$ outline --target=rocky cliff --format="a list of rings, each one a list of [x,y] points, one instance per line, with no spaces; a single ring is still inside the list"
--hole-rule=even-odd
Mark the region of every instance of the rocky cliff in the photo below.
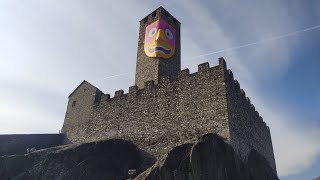
[[[136,179],[153,180],[274,180],[278,179],[264,157],[263,157],[255,151],[251,151],[248,162],[243,163],[235,153],[232,147],[224,142],[217,134],[208,134],[201,137],[195,144],[186,144],[173,148],[166,157],[159,160],[150,168],[138,176]]]
[[[156,162],[153,157],[137,148],[134,144],[129,141],[117,139],[76,145],[68,145],[34,151],[28,154],[4,156],[0,157],[0,175],[1,179],[28,180],[34,179],[41,180],[88,179],[92,180],[96,179],[123,180],[128,178],[127,174],[129,169],[136,169],[138,176],[134,179],[153,180],[255,180],[274,180],[278,179],[264,157],[254,151],[251,152],[249,157],[248,162],[242,162],[236,154],[231,146],[226,143],[216,134],[207,134],[200,138],[193,144],[185,144],[175,147],[165,156],[161,158]]]

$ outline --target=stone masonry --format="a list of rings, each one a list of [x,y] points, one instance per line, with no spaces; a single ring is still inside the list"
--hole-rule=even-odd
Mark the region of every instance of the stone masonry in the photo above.
[[[181,56],[180,26],[180,22],[174,18],[171,14],[167,12],[164,8],[161,7],[156,10],[144,18],[140,22],[140,27],[139,34],[137,55],[136,72],[135,84],[140,88],[144,88],[144,82],[150,80],[154,80],[155,83],[158,83],[158,79],[167,76],[173,76],[171,77],[177,76],[181,68]],[[177,33],[175,47],[175,53],[172,58],[167,59],[159,58],[151,58],[147,56],[144,52],[144,38],[145,30],[146,26],[159,19],[165,19],[172,27],[176,29]]]
[[[233,146],[237,154],[246,162],[251,149],[254,149],[266,158],[276,174],[276,169],[271,138],[269,129],[244,93],[239,84],[233,77],[232,70],[228,70],[224,59],[219,57],[219,65],[212,67],[207,63],[200,64],[197,72],[190,74],[188,69],[180,71],[180,23],[161,7],[140,21],[138,49],[138,55],[136,71],[136,85],[130,87],[128,93],[124,94],[123,90],[116,91],[114,97],[104,93],[86,81],[82,82],[70,96],[62,132],[72,143],[78,143],[117,138],[130,140],[140,148],[157,157],[167,153],[175,146],[186,143],[193,142],[199,137],[208,133],[217,133]],[[146,56],[143,52],[143,29],[159,17],[165,19],[177,29],[176,53],[171,59],[151,58]]]
[[[129,87],[129,93],[125,94],[123,90],[116,91],[115,95],[112,99],[109,94],[103,94],[96,88],[89,83],[85,81],[69,97],[68,107],[62,131],[72,143],[80,143],[105,139],[118,138],[131,140],[141,148],[158,157],[166,153],[173,147],[184,143],[193,142],[200,136],[207,133],[217,133],[231,143],[245,161],[251,149],[255,149],[267,159],[273,169],[275,169],[275,163],[273,153],[273,149],[269,129],[255,110],[254,107],[246,97],[244,91],[240,89],[239,84],[233,78],[232,72],[226,69],[226,64],[223,58],[219,58],[219,65],[210,68],[208,63],[201,64],[198,68],[198,72],[190,74],[188,69],[180,71],[177,78],[166,77],[159,80],[159,82],[156,86],[153,81],[145,82],[145,89],[140,89],[136,86]]]

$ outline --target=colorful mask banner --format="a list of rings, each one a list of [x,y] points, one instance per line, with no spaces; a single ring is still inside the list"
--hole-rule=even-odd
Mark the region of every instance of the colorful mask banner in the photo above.
[[[175,51],[176,30],[164,20],[157,20],[151,24],[146,27],[145,33],[144,50],[147,56],[150,57],[160,57],[166,59],[172,57]]]

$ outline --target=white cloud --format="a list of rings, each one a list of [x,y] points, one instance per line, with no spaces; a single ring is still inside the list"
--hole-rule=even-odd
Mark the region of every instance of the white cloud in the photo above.
[[[262,115],[269,126],[271,130],[272,137],[278,172],[280,176],[284,176],[296,174],[302,172],[313,164],[318,157],[320,157],[320,144],[318,138],[320,135],[320,127],[310,125],[300,125],[303,118],[298,116],[302,116],[296,112],[289,112],[286,108],[281,106],[274,98],[272,104],[263,103],[259,100],[263,100],[261,99],[255,98],[257,103],[255,104],[259,111]]]
[[[58,133],[58,130],[61,128],[60,125],[61,119],[63,116],[55,114],[48,109],[37,106],[32,105],[31,100],[28,105],[7,101],[3,101],[0,105],[0,134],[24,133]]]

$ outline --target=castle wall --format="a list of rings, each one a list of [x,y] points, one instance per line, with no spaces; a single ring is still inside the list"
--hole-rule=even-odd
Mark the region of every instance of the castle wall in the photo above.
[[[141,148],[156,156],[162,155],[167,152],[173,147],[177,145],[194,141],[198,137],[207,133],[217,133],[233,146],[242,159],[246,161],[251,149],[255,149],[268,160],[272,168],[276,171],[272,143],[269,129],[244,93],[239,84],[233,77],[231,70],[227,70],[225,60],[221,58],[218,66],[210,68],[208,63],[200,64],[197,72],[189,75],[189,70],[181,70],[177,78],[164,78],[160,79],[158,85],[151,81],[145,82],[145,89],[140,89],[136,86],[130,87],[128,93],[124,94],[123,90],[115,91],[115,96],[111,99],[109,94],[105,95],[95,87],[88,83],[84,83],[70,96],[63,131],[71,142],[76,143],[80,143],[111,138],[118,138],[131,140]],[[76,101],[77,105],[72,108],[72,101]],[[87,89],[86,93],[83,89]]]
[[[64,135],[62,134],[16,134],[14,135],[0,135],[0,156],[6,155],[21,154],[26,154],[28,148],[42,149],[57,146],[63,144],[64,140]]]
[[[99,140],[107,138],[121,138],[131,140],[141,148],[154,155],[158,156],[167,152],[176,145],[193,141],[198,137],[206,133],[217,133],[221,136],[227,139],[229,138],[227,102],[224,78],[225,67],[223,64],[210,68],[208,63],[200,65],[197,73],[189,74],[188,70],[179,71],[179,75],[176,79],[164,78],[159,80],[159,84],[155,85],[153,81],[146,82],[145,89],[140,89],[136,86],[130,87],[129,92],[125,95],[122,90],[116,92],[115,97],[111,98],[107,95],[102,96],[101,101],[93,106],[93,110],[89,118],[84,121],[83,117],[79,117],[81,121],[77,122],[78,117],[75,116],[66,118],[64,127],[64,130],[68,135],[69,140],[76,143]],[[80,89],[79,93],[72,98],[83,99]],[[73,107],[68,107],[68,115],[70,110]],[[90,103],[84,107],[91,106]]]
[[[264,156],[275,171],[276,172],[275,162],[273,149],[269,127],[268,128],[266,124],[255,109],[255,107],[251,104],[250,99],[246,96],[244,91],[240,87],[239,83],[233,79],[233,75],[231,70],[227,70],[225,75],[226,79],[226,87],[228,96],[228,103],[230,131],[230,142],[235,149],[242,158],[242,159],[247,160],[249,154],[251,149],[254,149]]]

